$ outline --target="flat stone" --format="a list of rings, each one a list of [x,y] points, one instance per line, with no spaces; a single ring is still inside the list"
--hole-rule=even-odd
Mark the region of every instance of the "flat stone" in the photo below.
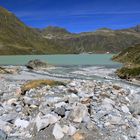
[[[101,105],[102,110],[103,109],[106,109],[106,111],[110,111],[114,108],[113,107],[112,105],[107,103],[108,104],[105,104]]]
[[[114,101],[109,98],[105,98],[102,103],[104,104],[108,104],[115,105],[115,101]]]
[[[117,116],[112,116],[110,120],[109,121],[110,123],[114,125],[122,123],[121,122],[122,118]]]

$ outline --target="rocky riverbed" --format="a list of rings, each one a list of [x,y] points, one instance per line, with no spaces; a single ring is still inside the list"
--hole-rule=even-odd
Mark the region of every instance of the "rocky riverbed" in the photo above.
[[[23,84],[27,82],[27,81],[23,79],[17,80],[12,80],[8,79],[6,75],[1,75],[0,78],[0,140],[65,140],[140,140],[140,95],[132,92],[125,88],[118,85],[107,82],[103,82],[92,80],[68,80],[62,85],[43,85],[30,89],[23,93],[21,88]]]

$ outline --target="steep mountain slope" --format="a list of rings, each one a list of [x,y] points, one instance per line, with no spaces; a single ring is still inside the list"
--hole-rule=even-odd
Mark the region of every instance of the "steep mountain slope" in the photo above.
[[[116,56],[115,55],[114,60],[116,60],[123,63],[134,64],[139,64],[140,66],[140,44],[137,44],[137,45],[130,47],[126,49],[120,53]]]
[[[121,62],[125,64],[124,67],[118,70],[117,71],[118,76],[121,78],[130,79],[135,78],[139,80],[140,80],[140,44],[137,44],[137,45],[130,47],[126,49],[113,58],[113,60]]]
[[[41,37],[40,33],[38,32],[34,29],[28,27],[16,17],[16,16],[5,9],[1,7],[0,8],[0,53],[1,55],[6,54],[40,54],[53,53],[57,53],[57,45],[56,45],[50,41],[45,39]]]

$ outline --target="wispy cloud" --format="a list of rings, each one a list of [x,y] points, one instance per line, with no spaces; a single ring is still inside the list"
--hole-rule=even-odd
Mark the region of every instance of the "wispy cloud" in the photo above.
[[[140,14],[140,11],[102,11],[100,12],[92,10],[85,10],[69,11],[53,11],[41,10],[43,11],[39,10],[41,11],[17,11],[15,12],[18,17],[23,18],[32,18],[37,19],[43,17],[61,18],[62,17],[88,17],[98,15],[96,16],[100,15],[98,16],[103,15],[131,15]]]

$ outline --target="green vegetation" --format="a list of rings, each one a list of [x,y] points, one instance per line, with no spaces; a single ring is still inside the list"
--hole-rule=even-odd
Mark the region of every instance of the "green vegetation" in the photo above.
[[[30,81],[26,83],[21,87],[22,93],[23,94],[27,91],[31,90],[29,89],[40,87],[46,85],[54,86],[61,85],[65,85],[64,82],[57,81],[51,80],[33,80],[31,81]]]
[[[67,29],[62,28],[49,26],[48,28],[40,30],[41,29],[36,29],[30,28],[27,26],[22,22],[13,14],[5,9],[1,7],[0,8],[0,55],[5,55],[26,54],[69,54],[67,53],[76,54],[85,52],[100,53],[104,53],[108,52],[113,53],[117,53],[121,51],[129,46],[134,45],[138,43],[140,44],[140,30],[139,26],[134,27],[129,29],[122,30],[118,30],[114,31],[110,29],[104,28],[98,30],[94,32],[88,32],[76,34],[71,33],[66,30]]]
[[[130,79],[134,78],[138,80],[140,80],[140,44],[138,44],[132,47],[130,47],[126,49],[112,59],[123,63],[126,65],[124,67],[118,70],[117,71],[118,76],[121,78],[126,79]]]
[[[116,56],[115,55],[114,60],[116,60],[123,63],[134,64],[140,65],[140,44],[137,44],[137,45],[130,47],[126,49]]]
[[[138,67],[124,67],[118,70],[117,71],[118,76],[123,79],[127,79],[128,80],[134,78],[138,80],[140,80],[140,66]]]

